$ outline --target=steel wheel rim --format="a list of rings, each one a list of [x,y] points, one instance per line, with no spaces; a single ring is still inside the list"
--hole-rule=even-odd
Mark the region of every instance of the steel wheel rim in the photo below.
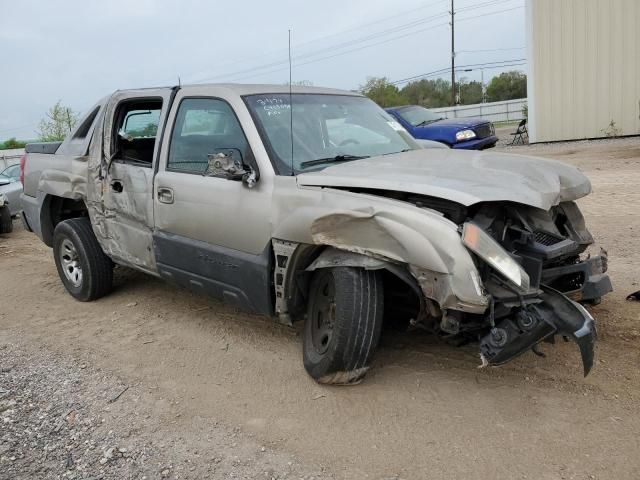
[[[75,287],[81,286],[83,277],[83,274],[79,256],[75,246],[70,240],[64,239],[60,246],[59,253],[59,257],[63,272],[68,281]]]
[[[311,320],[311,335],[314,348],[321,356],[327,352],[332,339],[335,322],[336,309],[335,300],[335,287],[332,275],[325,275],[322,282],[318,286],[314,307]]]

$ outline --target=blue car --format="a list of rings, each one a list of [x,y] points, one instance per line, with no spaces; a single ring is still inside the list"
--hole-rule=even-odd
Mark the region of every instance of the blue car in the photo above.
[[[415,138],[440,142],[452,148],[459,149],[465,149],[480,150],[492,147],[497,143],[498,139],[495,134],[495,128],[491,122],[478,118],[460,118],[446,119],[439,114],[417,105],[394,107],[385,109]]]

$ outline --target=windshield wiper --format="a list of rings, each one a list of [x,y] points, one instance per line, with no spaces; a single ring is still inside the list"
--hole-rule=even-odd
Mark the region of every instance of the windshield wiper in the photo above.
[[[383,154],[381,155],[383,156],[390,155],[394,155],[399,153],[403,153],[411,151],[415,150],[414,149],[408,148],[395,152],[391,152]]]
[[[425,120],[415,125],[416,126],[418,127],[427,125],[433,123],[442,119],[441,117],[440,119],[434,120]]]
[[[340,154],[332,157],[321,158],[302,162],[299,167],[306,168],[304,167],[315,165],[327,163],[341,162],[369,158],[369,156],[361,156],[344,154]]]

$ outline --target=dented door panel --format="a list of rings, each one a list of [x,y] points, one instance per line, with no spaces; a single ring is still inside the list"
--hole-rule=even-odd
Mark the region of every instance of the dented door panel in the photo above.
[[[152,235],[154,224],[153,199],[153,178],[162,130],[170,104],[172,89],[165,88],[122,92],[115,92],[107,106],[102,133],[101,163],[98,172],[102,207],[93,211],[100,227],[97,231],[105,251],[118,262],[154,273],[156,269]],[[152,163],[146,167],[121,158],[121,152],[117,152],[112,138],[117,134],[116,116],[119,108],[123,103],[147,99],[161,99],[162,103],[155,140]]]
[[[125,164],[114,162],[111,166],[109,174],[105,182],[106,191],[103,198],[104,212],[104,221],[106,233],[104,245],[109,254],[126,264],[138,266],[151,270],[155,270],[155,263],[152,245],[153,213],[152,191],[153,173],[151,168]]]

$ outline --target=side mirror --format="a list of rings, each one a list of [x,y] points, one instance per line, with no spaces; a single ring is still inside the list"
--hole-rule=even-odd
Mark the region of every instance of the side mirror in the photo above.
[[[257,177],[253,168],[244,166],[242,160],[242,154],[239,149],[230,148],[218,149],[213,153],[207,155],[208,161],[208,165],[204,175],[221,178],[225,178],[229,180],[241,180],[247,187],[252,188],[256,185]]]

